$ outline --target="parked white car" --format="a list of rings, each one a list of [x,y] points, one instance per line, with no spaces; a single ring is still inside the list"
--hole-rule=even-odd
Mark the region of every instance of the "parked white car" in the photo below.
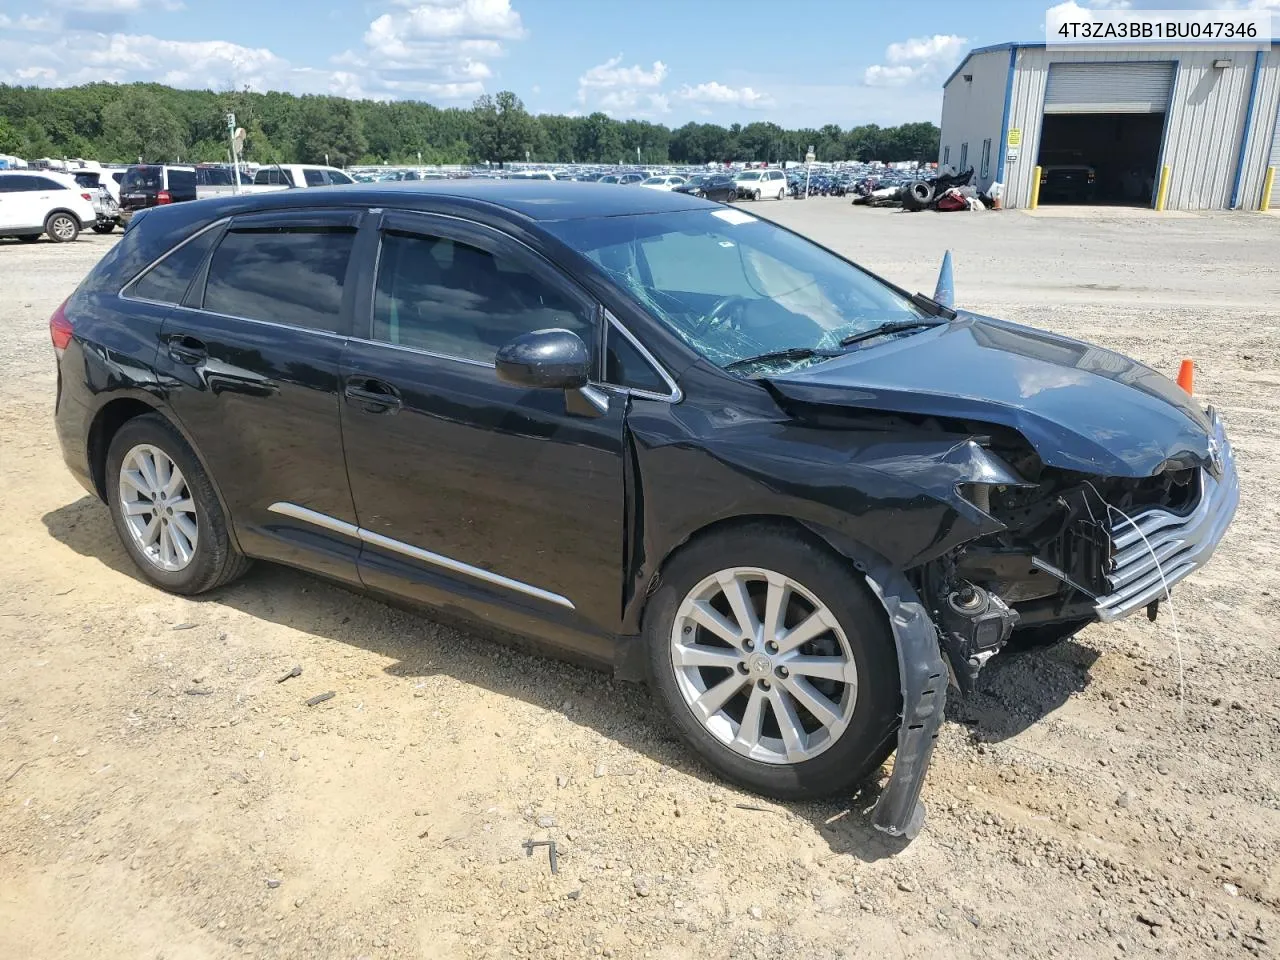
[[[351,184],[355,182],[350,176],[337,168],[299,164],[274,164],[259,169],[254,176],[253,186],[310,187]]]
[[[787,189],[786,175],[780,170],[746,170],[733,177],[739,197],[759,200],[763,198],[784,199]]]
[[[686,182],[686,178],[676,175],[660,175],[651,177],[641,182],[640,186],[647,187],[653,189],[669,191],[678,186],[682,185]]]
[[[95,224],[97,219],[91,191],[80,187],[71,175],[41,171],[0,171],[0,237],[15,237],[28,242],[36,240],[43,233],[56,243],[76,240],[82,228]]]

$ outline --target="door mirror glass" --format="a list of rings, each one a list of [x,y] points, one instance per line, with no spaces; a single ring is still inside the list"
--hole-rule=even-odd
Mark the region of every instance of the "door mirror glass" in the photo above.
[[[520,335],[499,349],[495,358],[496,372],[502,380],[516,385],[539,388],[576,389],[586,385],[589,379],[590,355],[584,342],[576,333],[562,329],[544,329]]]

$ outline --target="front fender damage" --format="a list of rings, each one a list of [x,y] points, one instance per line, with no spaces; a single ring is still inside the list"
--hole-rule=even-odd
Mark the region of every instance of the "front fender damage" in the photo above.
[[[933,750],[943,719],[949,671],[939,649],[936,630],[918,596],[903,574],[884,564],[864,572],[867,582],[884,607],[890,622],[897,650],[902,698],[902,712],[893,771],[888,784],[875,806],[872,821],[876,829],[891,835],[914,839],[924,825],[925,811],[919,799]]]
[[[920,797],[936,740],[942,725],[950,673],[939,644],[938,631],[914,587],[901,570],[857,544],[831,535],[831,530],[813,530],[828,540],[837,550],[849,557],[885,610],[894,637],[898,662],[902,703],[897,746],[892,774],[874,809],[871,822],[876,829],[892,836],[913,840],[924,826],[925,810]]]

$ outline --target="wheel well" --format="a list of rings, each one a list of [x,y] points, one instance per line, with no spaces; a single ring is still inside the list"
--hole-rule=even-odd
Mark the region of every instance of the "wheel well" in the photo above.
[[[675,556],[695,542],[744,527],[763,526],[796,534],[820,546],[839,558],[850,559],[848,554],[840,550],[821,532],[793,517],[785,515],[754,514],[726,518],[712,522],[696,530],[669,550],[648,582],[636,620],[639,628],[643,630],[643,620],[651,598],[660,584],[663,572]]]
[[[93,482],[100,498],[106,501],[106,464],[107,452],[115,435],[126,422],[139,416],[154,412],[153,408],[142,401],[130,398],[122,398],[109,402],[97,413],[89,430],[88,457]]]
[[[60,213],[69,215],[75,219],[78,224],[82,222],[78,214],[69,209],[63,208],[55,208],[48,213],[44,221],[46,223],[53,217]]]

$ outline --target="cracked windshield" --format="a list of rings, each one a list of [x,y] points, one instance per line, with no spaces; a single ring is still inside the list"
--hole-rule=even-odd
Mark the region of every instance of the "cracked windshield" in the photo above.
[[[642,305],[711,362],[746,374],[797,368],[846,352],[840,341],[889,323],[932,319],[896,291],[851,264],[789,232],[741,211],[695,211],[571,221],[547,224],[561,239],[600,265]]]

